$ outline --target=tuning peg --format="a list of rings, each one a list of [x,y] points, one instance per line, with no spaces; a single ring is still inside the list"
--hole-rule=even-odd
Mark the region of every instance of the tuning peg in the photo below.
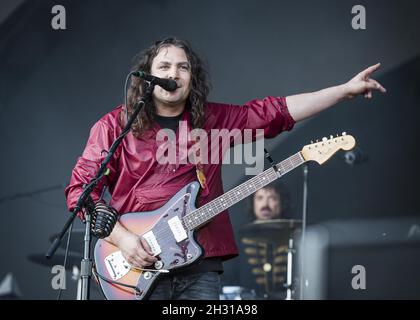
[[[342,136],[346,136],[347,135],[345,131],[344,133],[343,131]]]
[[[330,135],[330,139],[333,139],[334,138],[333,135]]]
[[[328,139],[329,138],[323,137],[322,140],[324,142],[326,142]]]
[[[317,143],[320,141],[317,139],[316,142]]]
[[[313,144],[314,143],[311,139],[311,144]]]

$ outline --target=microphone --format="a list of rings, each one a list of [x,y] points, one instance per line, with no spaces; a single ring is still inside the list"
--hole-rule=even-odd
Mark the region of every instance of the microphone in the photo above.
[[[348,151],[344,154],[344,159],[347,164],[351,165],[355,165],[363,163],[368,161],[369,158],[367,154],[357,147],[353,149]]]
[[[130,73],[135,76],[145,80],[161,87],[165,90],[170,92],[175,91],[178,87],[178,86],[175,80],[169,79],[165,79],[153,76],[145,73],[141,71],[135,71]]]

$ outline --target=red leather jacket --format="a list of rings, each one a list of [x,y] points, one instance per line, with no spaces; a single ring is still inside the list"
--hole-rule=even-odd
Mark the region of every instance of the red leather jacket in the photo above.
[[[155,137],[160,128],[157,123],[153,128],[144,133],[141,138],[135,138],[130,132],[121,143],[109,165],[110,173],[99,183],[92,196],[95,201],[99,198],[104,184],[108,186],[112,199],[110,203],[120,214],[131,212],[141,212],[154,210],[162,206],[178,191],[188,183],[197,179],[194,165],[190,163],[186,164],[159,164],[155,156],[158,145]],[[289,113],[284,97],[268,97],[262,100],[253,100],[242,106],[213,103],[208,103],[206,107],[206,119],[203,129],[210,133],[210,129],[238,129],[242,132],[246,129],[264,129],[264,137],[269,138],[274,137],[283,131],[292,129],[295,122]],[[105,155],[101,150],[109,150],[112,143],[122,131],[118,121],[119,112],[124,112],[123,106],[119,106],[104,116],[92,127],[88,141],[83,153],[73,170],[69,186],[65,190],[69,212],[73,209],[82,190],[82,185],[90,181],[94,175]],[[227,259],[238,254],[229,215],[226,209],[198,231],[197,239],[204,249],[206,257],[220,257]],[[221,176],[222,153],[226,148],[221,152],[219,164],[204,164],[204,171],[207,181],[208,188],[202,192],[199,201],[199,206],[203,205],[224,193]],[[184,112],[183,119],[189,124],[189,112]]]

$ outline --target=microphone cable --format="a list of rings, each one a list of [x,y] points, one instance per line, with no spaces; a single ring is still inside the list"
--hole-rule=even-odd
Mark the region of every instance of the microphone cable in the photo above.
[[[68,254],[70,242],[72,232],[73,228],[73,224],[72,222],[68,231],[68,235],[67,240],[65,252],[64,261],[63,265],[65,274],[66,276],[66,267]],[[59,291],[57,297],[57,301],[61,299],[62,291],[62,286],[60,286]]]

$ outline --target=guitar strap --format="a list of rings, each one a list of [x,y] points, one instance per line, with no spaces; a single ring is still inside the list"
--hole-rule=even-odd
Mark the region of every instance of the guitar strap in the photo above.
[[[207,184],[206,177],[204,173],[204,168],[202,163],[201,150],[201,146],[195,153],[194,151],[194,155],[196,166],[196,172],[197,178],[200,183],[201,187],[203,190],[207,189]],[[200,142],[198,139],[194,142],[200,144]]]
[[[196,169],[196,175],[202,189],[205,190],[207,189],[207,182],[206,177],[204,172],[204,168],[202,159],[201,150],[202,150],[201,146],[201,142],[199,137],[196,137],[196,140],[192,143],[191,147],[192,147],[196,144],[198,144],[199,145],[198,150],[193,153],[194,161]],[[190,121],[186,122],[189,124],[187,126],[189,133],[190,131],[191,122]],[[190,120],[191,115],[189,111],[186,112],[188,112],[189,120]]]

